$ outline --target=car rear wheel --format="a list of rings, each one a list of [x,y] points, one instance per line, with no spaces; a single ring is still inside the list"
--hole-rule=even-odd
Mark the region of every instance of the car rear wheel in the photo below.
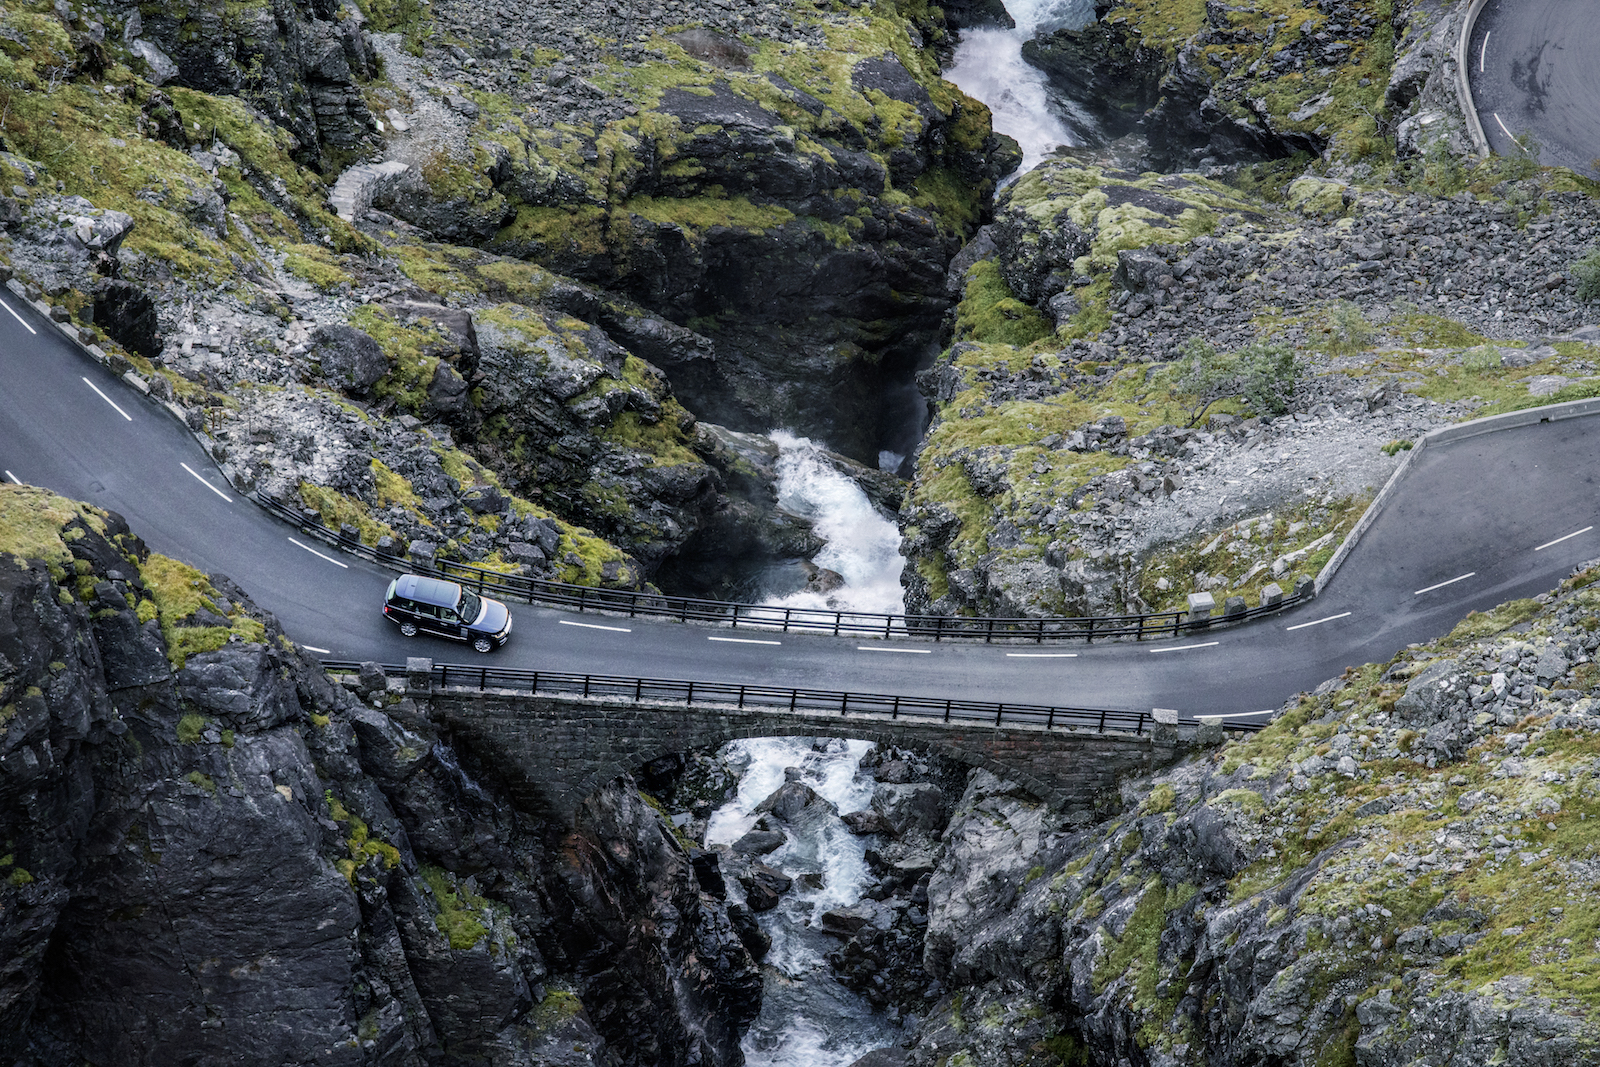
[[[472,646],[478,653],[489,653],[494,649],[494,645],[490,638],[479,636],[472,642]]]
[[[406,622],[400,624],[400,631],[402,635],[409,638],[417,636],[418,631],[418,626],[414,623]]]

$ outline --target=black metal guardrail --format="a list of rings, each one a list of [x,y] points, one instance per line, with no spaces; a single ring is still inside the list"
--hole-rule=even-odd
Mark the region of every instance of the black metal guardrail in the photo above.
[[[903,715],[946,722],[971,722],[994,726],[1023,725],[1048,729],[1115,731],[1144,735],[1157,724],[1151,712],[990,702],[767,686],[763,685],[583,674],[432,662],[429,677],[436,688],[501,689],[598,699],[622,699],[633,703],[684,704],[704,703],[792,712],[821,712],[898,719]],[[323,669],[333,673],[356,674],[363,665],[356,661],[322,660]],[[1223,729],[1251,732],[1264,728],[1262,723],[1222,721]],[[410,672],[404,665],[380,664],[387,677],[408,677]]]
[[[988,618],[928,615],[895,615],[822,609],[780,607],[670,596],[657,593],[604,589],[504,573],[455,561],[437,560],[430,566],[380,551],[312,519],[304,512],[258,493],[254,497],[263,508],[310,535],[379,565],[458,581],[480,593],[600,612],[774,630],[869,636],[995,641],[1048,641],[1120,637],[1151,638],[1172,637],[1274,614],[1311,598],[1314,594],[1289,594],[1279,603],[1196,620],[1181,611],[1097,617]]]

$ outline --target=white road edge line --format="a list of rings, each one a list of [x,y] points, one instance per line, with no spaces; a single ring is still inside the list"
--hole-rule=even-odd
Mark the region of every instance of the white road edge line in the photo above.
[[[1290,631],[1317,625],[1346,617],[1352,614],[1351,612],[1346,612],[1321,619],[1286,627],[1286,631]]]
[[[1074,653],[1005,653],[1006,657],[1011,658],[1076,658],[1080,654]]]
[[[232,498],[215,487],[186,463],[179,463],[184,469],[208,488],[228,503],[232,503]]]
[[[21,480],[14,475],[10,470],[4,470],[4,475],[14,483],[18,485],[24,484]]]
[[[33,335],[37,336],[37,331],[25,320],[6,302],[0,298],[0,306],[3,306],[7,312],[11,314],[13,318]]]
[[[1500,117],[1497,112],[1493,113],[1496,122],[1500,125],[1500,127],[1514,143],[1516,139]]]
[[[292,537],[286,538],[292,543],[316,556],[347,570],[348,565],[309,546]]]
[[[1221,643],[1218,641],[1209,642],[1149,650],[1153,654],[1182,651],[1215,646]]]
[[[80,378],[116,411],[129,422],[134,420],[108,396],[96,386],[86,377]]]
[[[768,640],[712,636],[708,636],[709,641],[729,643],[737,643],[772,646],[779,646],[782,642],[775,640]]]
[[[1485,62],[1487,47],[1490,35],[1493,31],[1486,31],[1480,51],[1480,73],[1483,73],[1485,69]]]
[[[1262,711],[1248,712],[1237,712],[1222,714],[1195,715],[1195,719],[1199,722],[1205,722],[1209,721],[1220,722],[1227,719],[1233,719],[1256,716],[1277,714],[1279,709],[1267,709]]]
[[[321,654],[331,654],[331,650],[314,646],[302,645],[301,647],[308,651]]]
[[[614,632],[631,633],[631,629],[627,628],[585,623],[567,620],[558,620],[558,624],[578,627],[609,631]]]
[[[1539,546],[1533,550],[1537,552],[1588,532],[1594,529],[1592,525],[1551,541]]]
[[[1458,577],[1423,588],[1415,591],[1413,595],[1419,595],[1439,589],[1448,586],[1475,576],[1476,572],[1469,572]]]
[[[931,654],[932,649],[916,649],[870,646],[857,646],[857,651],[915,654]]]

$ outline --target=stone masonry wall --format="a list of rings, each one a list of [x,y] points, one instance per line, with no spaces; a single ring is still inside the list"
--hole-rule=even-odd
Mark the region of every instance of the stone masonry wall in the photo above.
[[[665,754],[712,748],[743,737],[802,736],[858,738],[884,745],[929,747],[1018,783],[1070,816],[1088,820],[1107,798],[1115,799],[1117,782],[1129,774],[1144,773],[1172,763],[1191,750],[1168,726],[1158,736],[1071,731],[906,718],[744,709],[727,706],[650,703],[496,692],[443,691],[418,697],[433,722],[487,771],[500,775],[526,808],[569,822],[581,801],[608,781]]]

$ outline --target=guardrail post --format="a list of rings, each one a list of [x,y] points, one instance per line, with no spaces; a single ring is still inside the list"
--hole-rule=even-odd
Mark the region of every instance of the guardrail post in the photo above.
[[[894,699],[891,712],[891,719],[897,719],[898,715],[898,711],[900,704],[900,697],[896,696]]]
[[[1004,702],[997,705],[995,723],[996,727],[1000,727],[1003,717]]]
[[[1094,617],[1090,616],[1086,620],[1088,624],[1085,636],[1086,644],[1092,644],[1094,633]]]
[[[580,613],[585,610],[586,599],[588,590],[588,587],[580,587],[578,605]]]
[[[945,722],[949,722],[951,717],[952,709],[952,700],[947,699],[945,708],[944,719]]]
[[[1056,709],[1052,706],[1048,712],[1046,726],[1048,730],[1053,728],[1053,722]]]
[[[591,676],[585,673],[584,678],[583,698],[587,698],[590,696]]]
[[[936,627],[935,628],[935,640],[937,644],[942,639],[943,621],[944,616],[935,616]]]
[[[1105,731],[1106,715],[1106,710],[1100,710],[1099,723],[1096,731],[1102,733]]]
[[[1044,634],[1044,620],[1042,617],[1037,620],[1037,636],[1036,643],[1042,645]]]
[[[406,669],[405,674],[408,692],[425,694],[431,692],[432,686],[433,664],[431,658],[417,657],[408,657],[406,661]]]
[[[640,701],[642,694],[642,687],[643,679],[636,679],[636,686],[635,697],[634,699],[636,703]]]
[[[791,608],[785,608],[782,632],[787,633],[790,625],[791,612]]]
[[[793,713],[796,711],[798,692],[799,691],[791,688],[791,698],[789,707],[789,711]]]
[[[686,697],[685,702],[686,706],[692,704],[694,685],[693,681],[691,681],[687,684]]]
[[[841,694],[841,716],[844,716],[847,712],[847,708],[849,695],[847,692]]]
[[[842,613],[838,612],[835,612],[835,621],[832,636],[838,636],[842,620]]]
[[[992,617],[986,620],[987,624],[986,630],[985,643],[992,643],[994,631],[995,620]]]
[[[741,605],[737,603],[732,603],[732,616],[731,627],[736,629],[739,621],[739,610]]]

